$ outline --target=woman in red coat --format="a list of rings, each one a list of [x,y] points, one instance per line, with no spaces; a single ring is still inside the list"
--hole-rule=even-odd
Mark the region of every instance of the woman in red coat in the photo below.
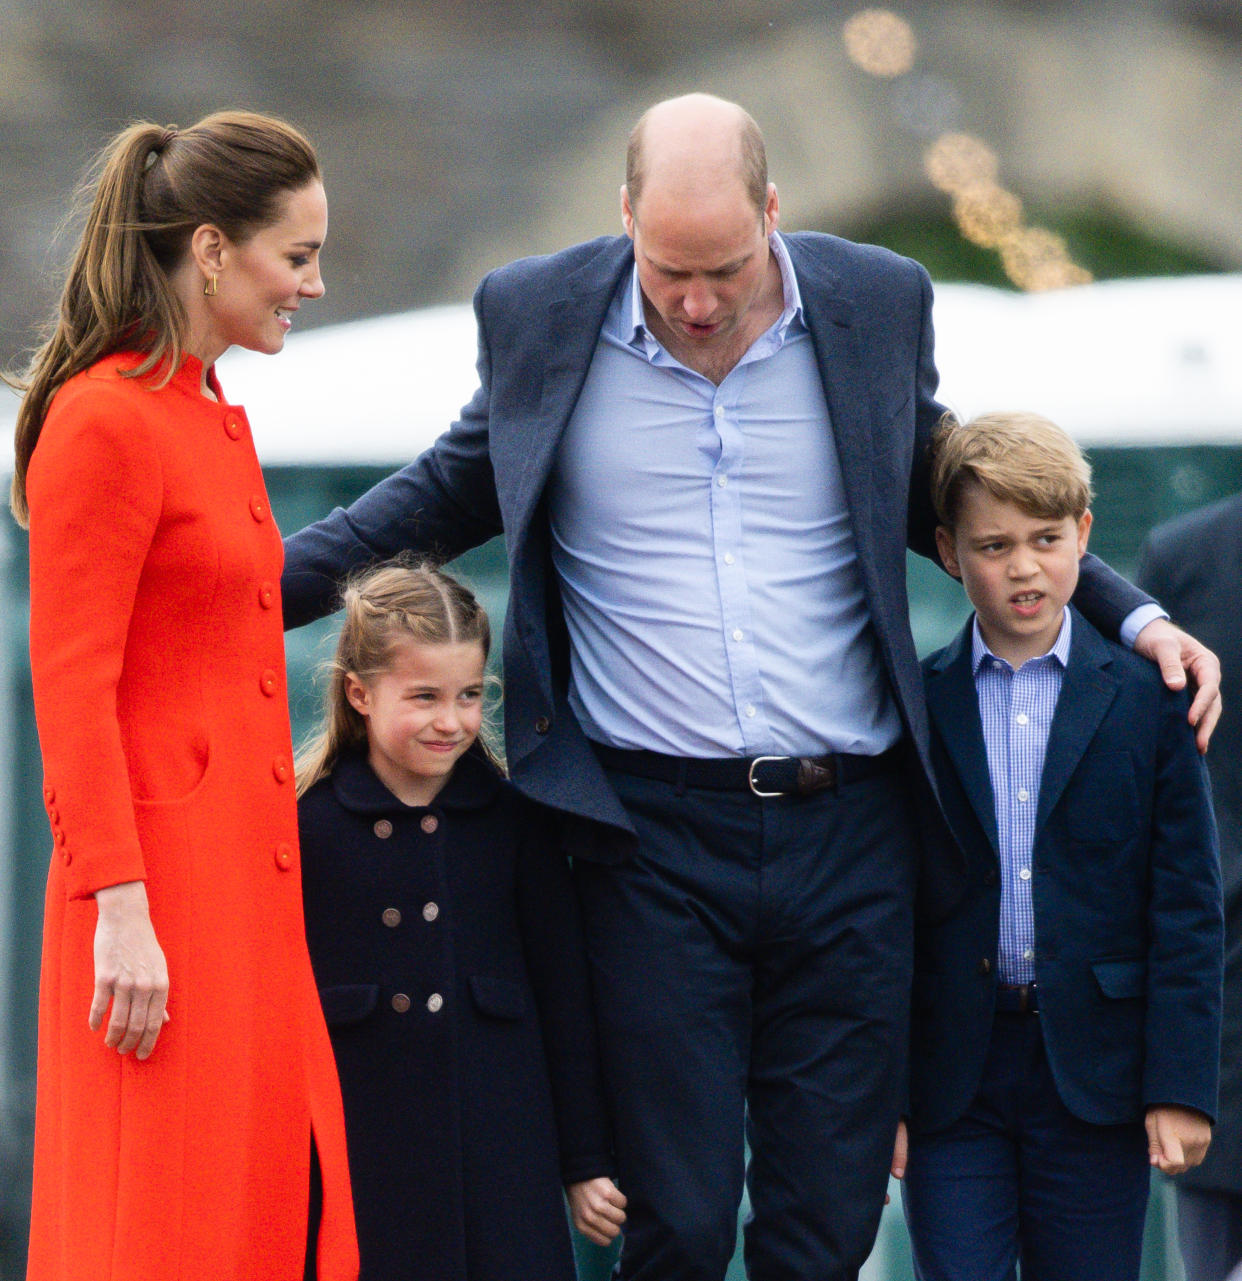
[[[324,293],[317,263],[328,216],[317,164],[309,143],[287,124],[232,111],[184,129],[131,125],[105,151],[54,332],[32,364],[18,421],[12,510],[30,530],[32,676],[54,850],[48,879],[41,983],[34,1186],[28,1277],[33,1281],[351,1281],[358,1269],[339,1091],[304,940],[279,591],[282,556],[244,410],[227,402],[212,367],[229,345],[276,353],[300,304]]]

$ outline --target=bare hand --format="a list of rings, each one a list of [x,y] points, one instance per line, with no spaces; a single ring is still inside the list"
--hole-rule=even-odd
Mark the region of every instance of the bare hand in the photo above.
[[[899,1120],[895,1138],[893,1154],[890,1169],[890,1175],[900,1181],[905,1175],[908,1157],[908,1130],[904,1120]],[[890,1204],[890,1196],[886,1192],[885,1197],[885,1205]]]
[[[89,1014],[89,1028],[98,1032],[111,1003],[104,1044],[124,1055],[136,1050],[136,1058],[143,1061],[151,1054],[162,1026],[168,1019],[166,1008],[169,986],[166,962],[150,921],[145,884],[135,881],[102,888],[95,893],[98,915],[94,944],[95,988]]]
[[[595,1244],[605,1246],[615,1239],[625,1221],[626,1198],[610,1179],[603,1176],[568,1185],[566,1189],[574,1227]]]
[[[1189,723],[1196,728],[1196,742],[1201,753],[1206,753],[1212,733],[1221,714],[1222,704],[1220,693],[1221,669],[1217,656],[1192,637],[1165,619],[1156,619],[1144,626],[1135,640],[1134,651],[1159,665],[1163,680],[1170,689],[1178,690],[1185,687],[1188,674],[1197,689],[1189,713]]]
[[[1146,1114],[1145,1123],[1147,1132],[1150,1163],[1166,1174],[1179,1174],[1200,1164],[1206,1154],[1211,1138],[1211,1126],[1206,1116],[1195,1110],[1177,1106],[1166,1105],[1150,1108]]]

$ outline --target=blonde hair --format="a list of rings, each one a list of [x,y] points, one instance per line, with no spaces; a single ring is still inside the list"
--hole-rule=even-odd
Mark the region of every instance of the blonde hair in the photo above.
[[[432,565],[396,560],[359,573],[346,583],[342,601],[345,613],[334,656],[325,666],[328,676],[322,725],[300,749],[295,762],[298,797],[331,772],[342,753],[367,742],[366,720],[347,700],[345,682],[347,674],[365,682],[390,668],[397,646],[410,641],[426,645],[479,643],[485,660],[490,652],[490,624],[485,611],[471,590]],[[492,730],[486,724],[478,740],[484,756],[503,773],[503,765],[491,742]]]
[[[1091,466],[1075,442],[1062,429],[1048,419],[1030,412],[989,412],[962,423],[948,413],[934,432],[931,449],[931,484],[933,501],[939,521],[950,530],[955,527],[966,482],[975,481],[997,500],[1012,503],[1031,516],[1047,519],[1080,518],[1092,500]]]
[[[24,376],[5,379],[25,394],[17,417],[10,507],[20,526],[28,525],[25,475],[52,398],[62,384],[106,355],[125,350],[146,353],[132,376],[155,375],[160,386],[179,368],[188,336],[188,320],[169,276],[183,261],[196,226],[213,223],[238,245],[279,218],[284,196],[321,177],[312,145],[293,127],[277,119],[239,110],[212,114],[186,130],[144,122],[134,123],[115,136],[96,160],[78,192],[77,205],[85,207],[85,225],[67,273],[56,317]]]

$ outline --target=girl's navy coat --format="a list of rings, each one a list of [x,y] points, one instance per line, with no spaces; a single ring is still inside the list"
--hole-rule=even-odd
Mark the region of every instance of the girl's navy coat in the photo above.
[[[568,866],[546,838],[538,810],[480,759],[466,755],[431,807],[408,808],[379,781],[360,755],[348,755],[300,801],[305,913],[311,955],[341,1075],[364,1281],[416,1278],[440,1281],[573,1281],[574,1269],[561,1185],[612,1172],[580,923]]]

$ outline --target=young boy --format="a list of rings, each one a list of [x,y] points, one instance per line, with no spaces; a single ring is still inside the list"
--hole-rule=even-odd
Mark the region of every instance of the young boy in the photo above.
[[[1138,1277],[1150,1165],[1173,1174],[1199,1162],[1207,1148],[1216,1100],[1222,956],[1221,887],[1208,787],[1187,719],[1188,699],[1165,690],[1156,668],[1103,637],[1069,606],[1091,525],[1089,465],[1057,426],[1032,414],[995,414],[940,428],[932,449],[938,548],[948,572],[961,579],[977,613],[955,641],[923,664],[938,780],[946,815],[966,853],[970,884],[951,917],[919,929],[913,1006],[909,1146],[903,1195],[918,1275],[924,1281],[1012,1281],[1019,1259],[1023,1281],[1121,1281]]]

